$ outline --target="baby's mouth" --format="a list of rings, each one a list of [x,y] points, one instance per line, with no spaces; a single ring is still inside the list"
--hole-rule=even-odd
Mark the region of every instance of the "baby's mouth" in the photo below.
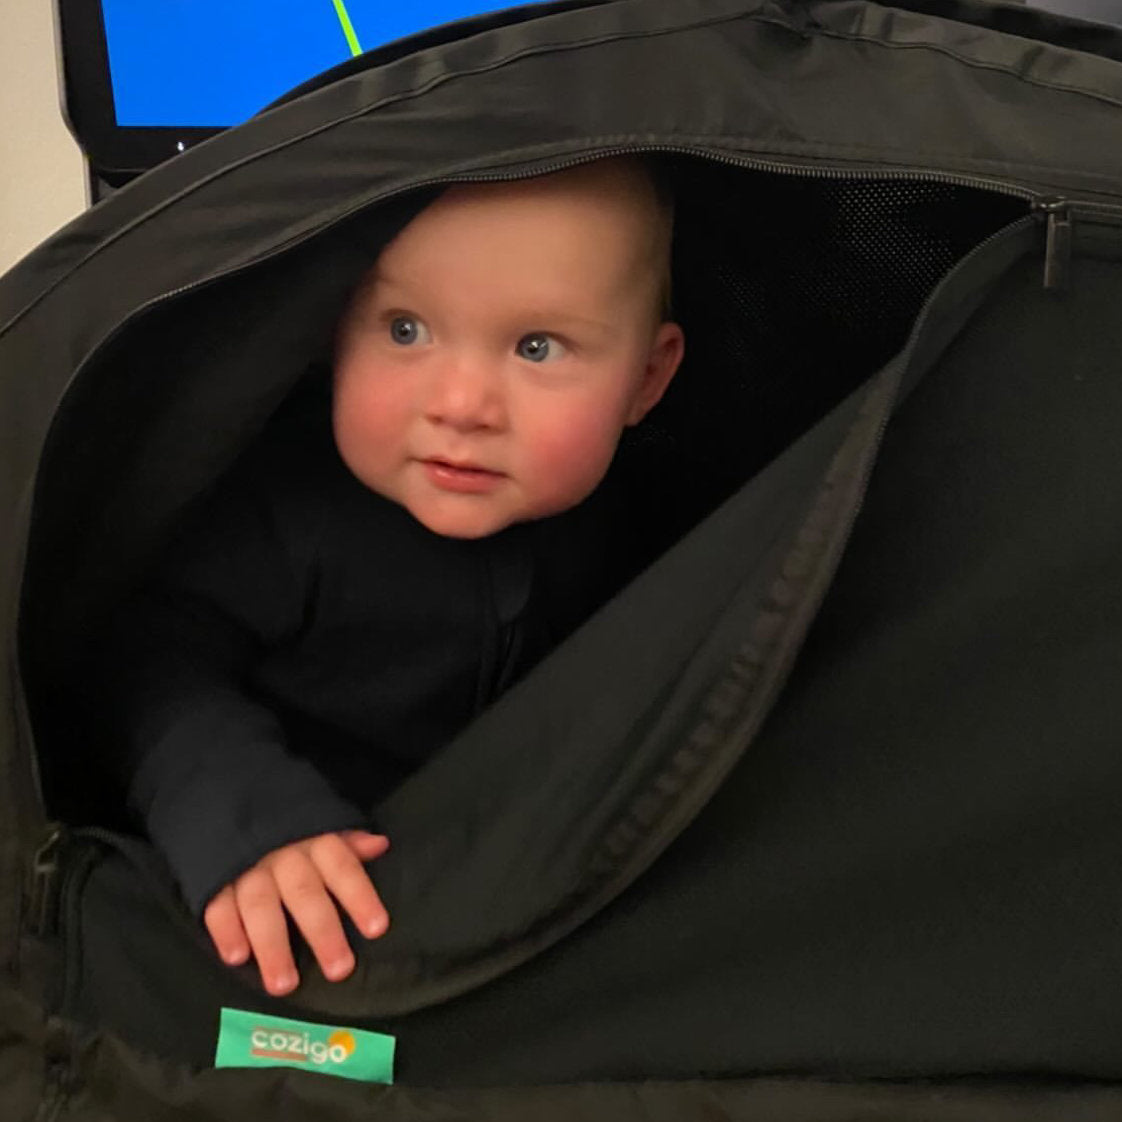
[[[422,459],[421,462],[431,482],[442,489],[463,492],[481,492],[489,490],[496,485],[505,477],[503,473],[491,470],[470,462],[456,462],[436,457]]]
[[[503,473],[487,468],[473,462],[452,460],[439,457],[428,457],[423,462],[452,471],[468,474],[474,473],[499,476]]]

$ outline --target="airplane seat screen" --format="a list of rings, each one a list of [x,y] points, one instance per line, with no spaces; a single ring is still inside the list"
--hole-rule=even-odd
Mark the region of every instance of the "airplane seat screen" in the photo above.
[[[509,6],[489,0],[248,0],[101,0],[115,117],[118,126],[165,127],[196,126],[221,128],[239,123],[305,80],[365,50],[439,24]]]

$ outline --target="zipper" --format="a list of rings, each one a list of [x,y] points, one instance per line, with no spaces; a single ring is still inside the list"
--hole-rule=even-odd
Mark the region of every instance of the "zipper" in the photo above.
[[[32,862],[28,909],[31,920],[33,933],[41,937],[53,934],[56,928],[59,874],[59,857],[63,845],[64,829],[61,823],[49,823],[45,837],[35,853]]]
[[[335,219],[333,225],[363,210],[418,190],[456,183],[503,182],[566,170],[604,158],[631,154],[658,153],[698,157],[729,166],[770,173],[817,179],[865,178],[888,181],[905,180],[937,183],[989,191],[1025,200],[1031,208],[1047,216],[1049,229],[1060,222],[1059,213],[1064,212],[1070,230],[1071,207],[1122,216],[1122,201],[1116,206],[1049,195],[1006,181],[906,166],[888,168],[859,164],[822,166],[806,163],[776,161],[687,145],[618,146],[585,151],[525,170],[526,164],[511,166],[516,169],[441,176],[418,181],[407,187],[370,198]],[[96,354],[114,339],[134,320],[169,301],[256,268],[322,234],[328,227],[319,227],[292,238],[256,258],[153,297],[126,315],[78,364],[64,388],[60,402]]]
[[[858,163],[825,167],[795,162],[786,163],[747,156],[734,156],[713,150],[671,145],[652,145],[639,148],[610,148],[556,162],[534,170],[534,174],[547,174],[605,157],[640,152],[660,152],[701,157],[722,164],[770,173],[820,179],[865,178],[884,181],[905,180],[945,184],[988,191],[1026,200],[1032,213],[1046,224],[1045,255],[1042,282],[1044,290],[1062,292],[1069,287],[1074,240],[1074,208],[1088,215],[1094,214],[1122,219],[1122,201],[1117,205],[1046,194],[1006,181],[905,166],[892,168],[872,167]],[[502,173],[480,174],[442,180],[446,182],[487,182],[507,180],[518,177]],[[438,185],[442,179],[425,185]]]
[[[691,156],[749,170],[819,179],[866,178],[880,180],[905,180],[940,183],[988,191],[1023,199],[1034,213],[1045,219],[1047,230],[1043,285],[1046,289],[1059,290],[1068,281],[1073,237],[1072,208],[1122,218],[1122,200],[1118,206],[1045,195],[1017,183],[906,166],[887,168],[855,164],[822,166],[796,162],[781,162],[688,145],[652,144],[586,150],[526,170],[526,164],[510,165],[505,170],[441,176],[418,181],[405,188],[369,198],[334,220],[338,223],[371,206],[381,204],[416,190],[463,182],[500,182],[560,171],[610,156],[651,153]],[[181,296],[203,290],[211,284],[231,278],[262,265],[322,234],[329,227],[321,226],[285,241],[258,257],[155,296],[133,310],[119,322],[81,359],[63,388],[55,414],[56,418],[76,380],[80,378],[99,352],[117,338],[132,323],[149,312]],[[24,526],[29,529],[33,513],[33,500],[38,480],[38,464],[29,485]],[[44,805],[42,786],[33,745],[28,745],[40,808]],[[22,695],[18,658],[14,658],[17,691]],[[54,426],[53,420],[42,446],[48,448]]]
[[[335,219],[333,225],[363,210],[418,190],[456,183],[503,182],[566,170],[607,157],[655,152],[704,158],[724,165],[771,173],[818,179],[866,178],[886,181],[905,180],[940,183],[989,191],[1023,199],[1033,208],[1051,214],[1046,208],[1074,206],[1122,215],[1122,201],[1116,206],[1043,195],[1027,187],[1005,181],[905,166],[888,168],[859,164],[820,166],[807,163],[774,161],[750,156],[736,156],[716,150],[686,145],[618,146],[586,151],[540,165],[527,172],[524,164],[511,166],[517,169],[441,176],[417,181],[408,187],[370,198]],[[63,397],[94,356],[134,320],[169,301],[257,267],[323,233],[327,227],[317,227],[278,245],[261,256],[151,298],[128,314],[79,363],[63,391]]]
[[[43,840],[32,858],[27,913],[31,921],[33,934],[41,937],[53,935],[58,932],[62,882],[62,859],[65,851],[73,849],[72,842],[96,842],[100,847],[120,848],[120,837],[112,831],[98,827],[80,827],[70,828],[60,822],[48,822]],[[68,873],[82,866],[80,853],[77,866],[71,860]],[[91,854],[95,852],[95,847],[87,847]]]
[[[1066,198],[1057,196],[1041,199],[1034,203],[1034,209],[1046,219],[1046,239],[1043,284],[1044,289],[1059,292],[1066,291],[1070,284],[1071,262],[1074,237],[1074,229],[1070,203]]]

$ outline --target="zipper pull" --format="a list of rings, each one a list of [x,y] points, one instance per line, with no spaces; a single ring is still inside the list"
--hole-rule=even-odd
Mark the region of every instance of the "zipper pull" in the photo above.
[[[54,824],[49,827],[45,841],[36,852],[33,860],[30,911],[35,932],[41,935],[48,934],[51,926],[51,913],[54,900],[54,892],[58,869],[58,858],[64,830],[60,824]]]
[[[1071,264],[1073,241],[1073,224],[1068,199],[1060,197],[1049,197],[1034,202],[1034,208],[1047,217],[1046,238],[1043,286],[1045,290],[1060,292],[1066,291],[1070,284]]]

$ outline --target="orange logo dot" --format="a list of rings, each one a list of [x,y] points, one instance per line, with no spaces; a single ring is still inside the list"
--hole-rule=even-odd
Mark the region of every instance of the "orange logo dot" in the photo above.
[[[330,1035],[327,1042],[329,1047],[337,1045],[341,1047],[346,1053],[349,1056],[353,1054],[356,1047],[356,1043],[353,1036],[350,1032],[343,1030],[337,1030]]]

